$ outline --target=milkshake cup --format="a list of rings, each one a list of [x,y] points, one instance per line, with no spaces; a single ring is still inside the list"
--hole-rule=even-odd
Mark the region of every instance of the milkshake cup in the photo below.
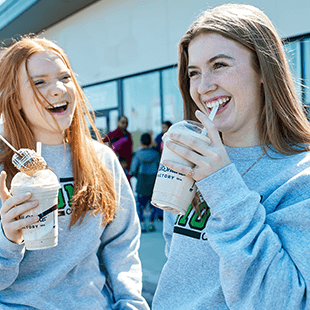
[[[12,195],[20,195],[29,192],[33,193],[29,201],[38,200],[40,204],[35,208],[27,212],[20,216],[21,218],[39,215],[40,219],[37,223],[23,228],[22,231],[25,244],[27,250],[33,250],[46,249],[52,247],[57,246],[58,242],[58,196],[60,185],[56,176],[49,168],[35,172],[31,177],[21,172],[17,173],[14,177],[11,184],[11,191]]]
[[[170,140],[168,136],[169,133],[174,132],[178,133],[185,132],[195,138],[201,139],[207,144],[209,140],[206,135],[203,125],[200,123],[188,120],[184,120],[171,126],[168,131],[163,137],[164,146],[159,168],[157,174],[152,196],[151,203],[158,208],[174,213],[184,215],[186,212],[194,197],[197,190],[195,183],[193,179],[185,175],[172,170],[162,164],[163,160],[170,160],[187,166],[192,168],[193,164],[184,158],[175,153],[166,147],[166,143]]]

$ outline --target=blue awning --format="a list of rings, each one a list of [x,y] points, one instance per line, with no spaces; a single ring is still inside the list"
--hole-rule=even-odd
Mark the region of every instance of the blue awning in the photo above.
[[[27,10],[37,2],[41,0],[0,0],[0,30],[4,28]]]

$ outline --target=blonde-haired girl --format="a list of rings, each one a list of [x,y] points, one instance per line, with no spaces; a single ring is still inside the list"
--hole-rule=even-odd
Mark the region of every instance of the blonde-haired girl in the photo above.
[[[164,162],[169,168],[192,177],[196,182],[200,195],[200,203],[196,208],[190,205],[184,217],[165,213],[164,224],[167,260],[161,275],[153,303],[152,310],[249,309],[310,309],[310,300],[306,290],[310,287],[309,241],[310,237],[310,155],[309,151],[310,135],[309,123],[298,99],[281,40],[270,20],[261,10],[250,5],[225,4],[206,11],[192,24],[179,43],[179,83],[184,102],[185,118],[202,122],[208,132],[209,144],[185,134],[170,134],[170,138],[176,142],[167,143],[168,148],[195,164],[192,168],[170,161]],[[220,106],[212,123],[208,118],[213,106]]]

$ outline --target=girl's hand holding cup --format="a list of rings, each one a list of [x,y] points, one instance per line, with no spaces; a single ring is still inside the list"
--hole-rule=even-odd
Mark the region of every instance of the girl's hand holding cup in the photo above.
[[[174,141],[167,141],[167,147],[174,152],[184,158],[193,163],[194,167],[192,168],[170,160],[164,160],[163,164],[173,170],[186,175],[190,175],[195,181],[199,181],[219,170],[230,164],[230,160],[227,154],[216,127],[208,117],[200,111],[196,111],[196,117],[199,119],[206,129],[208,135],[209,143],[207,143],[203,140],[193,138],[193,136],[180,133],[170,133],[169,138]],[[181,147],[180,142],[183,146]]]
[[[31,193],[22,194],[22,195],[11,196],[6,186],[5,179],[6,181],[6,173],[1,171],[0,178],[0,195],[2,203],[1,216],[2,228],[7,239],[14,243],[20,244],[23,241],[22,228],[26,226],[31,225],[39,221],[39,216],[27,217],[20,219],[19,217],[26,212],[38,206],[38,201],[27,202],[31,197]]]
[[[163,137],[164,145],[162,156],[153,191],[152,202],[153,205],[166,211],[178,214],[185,214],[195,195],[197,188],[194,182],[199,181],[220,169],[230,164],[230,160],[222,143],[216,127],[212,123],[213,118],[217,110],[218,106],[212,109],[209,118],[201,112],[197,112],[197,117],[202,123],[186,120],[182,121],[171,126],[168,131]]]

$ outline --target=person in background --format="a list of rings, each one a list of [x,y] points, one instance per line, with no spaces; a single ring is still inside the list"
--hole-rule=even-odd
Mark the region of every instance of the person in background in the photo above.
[[[127,131],[128,123],[128,117],[121,115],[118,119],[117,128],[113,131],[109,132],[103,140],[103,142],[108,144],[117,155],[120,160],[126,159],[125,160],[127,164],[126,169],[130,170],[131,161],[132,161],[133,148],[132,135]]]
[[[310,282],[310,126],[297,93],[281,39],[268,17],[259,9],[251,5],[225,4],[206,11],[192,24],[179,43],[178,80],[184,103],[185,119],[200,121],[207,130],[209,141],[205,142],[186,133],[169,134],[170,141],[164,146],[194,164],[193,168],[168,160],[162,163],[174,171],[188,176],[195,180],[199,192],[183,217],[164,212],[164,231],[167,261],[162,271],[152,305],[152,310],[181,310],[216,309],[301,310],[310,309],[310,298],[308,294]],[[219,105],[213,122],[208,117],[213,107]]]
[[[131,181],[130,181],[132,176],[129,174],[129,170],[127,169],[128,165],[126,159],[124,158],[119,158],[119,159],[121,166],[123,169],[129,183],[131,186]]]
[[[169,121],[166,121],[162,123],[162,131],[160,134],[159,133],[155,139],[155,150],[157,150],[161,155],[162,153],[163,147],[163,143],[162,138],[163,136],[168,130],[172,125],[173,124]],[[158,220],[162,221],[163,219],[163,210],[158,208],[156,208],[157,218]]]
[[[151,137],[151,142],[150,147],[154,149],[157,147],[157,144],[155,140],[154,139],[153,130],[149,130],[145,133],[149,133]]]
[[[172,124],[170,121],[166,121],[162,123],[162,132],[160,134],[159,133],[155,139],[155,148],[161,155],[163,147],[163,143],[162,138],[163,136],[168,130]]]
[[[148,230],[151,231],[155,231],[155,227],[154,222],[156,214],[155,207],[150,203],[154,185],[160,159],[160,154],[151,147],[151,135],[148,133],[143,133],[140,138],[141,149],[135,152],[133,159],[130,171],[131,175],[137,178],[136,190],[137,196],[137,205],[138,213],[141,225],[142,232],[147,232],[147,226],[145,222],[144,211],[148,204],[151,211]]]
[[[42,157],[57,176],[61,186],[59,190],[58,219],[59,231],[57,247],[29,252],[25,247],[21,228],[32,225],[40,220],[39,216],[21,217],[21,215],[37,206],[38,201],[30,202],[31,193],[12,196],[9,191],[12,179],[18,171],[12,164],[13,151],[4,144],[0,142],[0,162],[1,166],[0,183],[1,210],[0,231],[0,309],[36,309],[40,310],[59,309],[74,310],[83,309],[130,309],[149,310],[148,306],[141,294],[142,288],[142,269],[138,254],[141,233],[133,194],[124,173],[116,156],[112,150],[103,144],[99,133],[95,126],[84,94],[75,77],[67,56],[63,50],[54,43],[46,39],[26,36],[5,49],[0,59],[0,113],[3,118],[3,136],[18,150],[22,148],[35,149],[36,142],[42,142]],[[91,124],[98,141],[93,140],[87,124]]]

